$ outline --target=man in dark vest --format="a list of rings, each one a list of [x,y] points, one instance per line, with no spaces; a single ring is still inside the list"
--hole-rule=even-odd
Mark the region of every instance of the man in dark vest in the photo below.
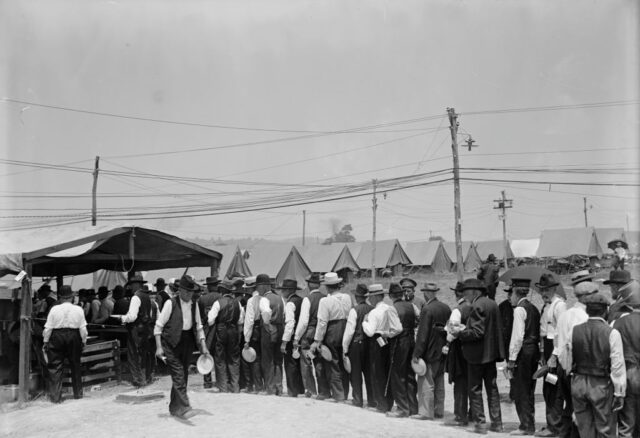
[[[218,285],[220,281],[216,276],[210,276],[205,279],[205,288],[199,295],[198,299],[200,312],[201,312],[201,320],[206,321],[209,313],[214,303],[220,298],[221,294],[218,290]],[[208,349],[215,351],[215,330],[208,324],[204,325],[205,338]],[[213,389],[212,377],[212,373],[208,373],[203,376],[203,385],[205,389]],[[215,391],[219,390],[216,386]]]
[[[186,420],[196,414],[191,408],[187,394],[187,386],[189,365],[194,348],[197,344],[201,354],[209,354],[205,341],[204,333],[197,302],[193,301],[193,293],[200,289],[191,276],[183,275],[178,284],[178,296],[166,302],[156,321],[154,332],[156,343],[156,356],[165,361],[172,379],[172,386],[169,407],[170,414]]]
[[[261,297],[256,290],[256,276],[245,278],[245,284],[243,287],[246,293],[252,294],[248,300],[245,309],[245,313],[243,325],[244,349],[253,348],[256,354],[256,358],[252,363],[248,363],[248,367],[250,371],[250,377],[247,392],[252,393],[262,392],[264,389],[264,381],[261,362],[261,315],[259,309],[259,302]],[[243,357],[240,361],[244,361]]]
[[[351,365],[350,380],[352,388],[353,405],[359,407],[364,407],[363,394],[363,375],[367,396],[367,407],[374,407],[376,406],[373,396],[370,370],[370,366],[368,358],[368,344],[362,327],[362,323],[367,314],[374,308],[366,302],[367,286],[361,283],[356,286],[354,293],[356,302],[356,306],[350,310],[342,342],[344,356],[347,357]]]
[[[282,372],[283,356],[280,350],[280,346],[284,329],[284,304],[281,297],[274,292],[271,288],[271,280],[267,274],[261,274],[256,277],[256,289],[260,296],[258,307],[262,318],[261,325],[261,359],[262,367],[265,383],[265,389],[264,394],[271,395],[282,395]]]
[[[498,305],[498,307],[502,328],[502,334],[504,346],[504,351],[508,353],[513,326],[514,310],[512,302],[513,289],[513,285],[511,284],[503,289],[507,294],[507,298]],[[515,399],[513,379],[509,379],[509,399],[512,403]]]
[[[465,328],[458,327],[452,330],[452,334],[458,337],[462,343],[463,354],[468,364],[469,395],[471,404],[471,411],[474,425],[471,431],[478,433],[486,433],[486,424],[482,394],[483,383],[487,393],[489,412],[491,423],[489,430],[494,431],[503,431],[499,394],[496,381],[497,375],[496,362],[504,360],[505,354],[502,339],[502,331],[497,304],[486,295],[486,286],[478,279],[468,279],[463,282],[462,288],[465,294],[465,300],[471,303],[472,309]]]
[[[426,365],[426,375],[418,377],[418,392],[419,414],[412,417],[417,419],[428,420],[443,418],[445,394],[444,383],[444,369],[445,357],[442,352],[446,344],[446,336],[445,327],[451,315],[451,310],[448,306],[437,299],[436,294],[440,288],[434,283],[427,283],[421,288],[426,302],[421,311],[415,347],[412,361],[417,362],[419,358],[423,359]]]
[[[513,278],[512,282],[513,292],[511,301],[514,307],[514,319],[508,357],[507,368],[513,376],[512,382],[514,389],[516,411],[520,421],[518,430],[512,431],[510,435],[533,435],[535,431],[535,405],[534,394],[536,382],[532,377],[536,370],[540,356],[539,346],[540,334],[540,314],[537,308],[529,301],[528,297],[530,290],[530,280]]]
[[[609,279],[604,281],[603,284],[610,286],[611,296],[614,301],[609,308],[607,321],[611,323],[617,319],[624,311],[625,304],[624,302],[628,295],[625,291],[629,290],[628,288],[621,292],[621,288],[632,280],[631,279],[630,272],[625,270],[612,270],[609,275]]]
[[[221,392],[230,392],[235,393],[239,392],[240,354],[240,342],[238,324],[240,320],[242,308],[233,295],[235,288],[231,282],[225,280],[218,284],[218,291],[222,296],[214,302],[207,316],[207,322],[210,328],[215,333],[214,340],[214,358],[216,377],[216,385]]]
[[[153,353],[153,331],[158,311],[155,303],[151,299],[147,290],[142,287],[146,282],[140,274],[136,274],[125,284],[131,287],[134,293],[131,299],[129,309],[126,315],[120,316],[122,324],[126,326],[128,334],[127,339],[127,358],[132,378],[132,384],[137,387],[142,387],[152,382],[153,369],[155,365]]]
[[[627,381],[626,395],[624,401],[624,405],[618,416],[618,433],[620,438],[630,438],[640,436],[640,335],[640,290],[640,283],[634,281],[623,287],[631,290],[621,292],[628,292],[628,297],[625,303],[626,311],[615,322],[613,326],[620,334],[623,346]]]
[[[616,437],[616,413],[623,408],[626,391],[626,374],[622,340],[619,332],[607,324],[605,319],[609,302],[602,293],[598,292],[587,296],[583,299],[589,319],[573,328],[571,345],[573,378],[571,384],[571,391],[578,430],[581,438],[593,438],[597,437],[610,438]]]
[[[302,289],[298,287],[297,280],[293,279],[284,279],[282,285],[278,288],[285,303],[285,325],[281,345],[281,352],[284,356],[284,364],[288,396],[295,397],[306,392],[303,384],[299,358],[293,358],[294,349],[291,340],[300,316],[302,299],[296,292]]]
[[[495,296],[497,287],[499,282],[499,266],[496,265],[496,258],[493,254],[489,254],[485,263],[481,267],[477,275],[478,279],[482,280],[487,292],[485,292],[490,299],[495,300]]]
[[[321,358],[314,355],[310,351],[310,347],[313,342],[317,325],[317,314],[320,300],[327,295],[320,291],[321,277],[318,273],[312,273],[307,279],[307,283],[309,291],[309,295],[302,300],[300,317],[295,331],[294,348],[301,348],[301,371],[305,389],[305,396],[317,396],[317,399],[324,400],[330,397],[329,385],[326,379]]]
[[[451,334],[456,328],[466,323],[471,311],[471,306],[464,298],[464,294],[462,289],[463,283],[458,281],[455,288],[449,288],[454,291],[457,303],[457,308],[453,309],[446,327],[448,351],[446,361],[446,368],[449,375],[449,383],[453,383],[454,401],[454,418],[452,422],[445,423],[445,425],[454,426],[467,426],[469,419],[468,369],[466,360],[463,355],[461,342],[453,336]]]

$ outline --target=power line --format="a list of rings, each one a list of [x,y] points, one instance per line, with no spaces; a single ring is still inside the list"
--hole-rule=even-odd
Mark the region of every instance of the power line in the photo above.
[[[532,107],[501,109],[483,110],[462,112],[461,115],[482,115],[495,114],[518,113],[529,112],[552,111],[574,109],[581,109],[598,108],[618,106],[635,105],[639,104],[640,100],[619,100],[615,101],[610,101],[578,104]]]

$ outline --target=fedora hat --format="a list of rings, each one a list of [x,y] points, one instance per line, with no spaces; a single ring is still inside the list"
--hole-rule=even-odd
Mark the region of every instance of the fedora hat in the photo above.
[[[389,284],[389,288],[388,293],[391,295],[395,295],[402,294],[404,293],[404,289],[401,287],[399,283],[398,283],[393,282]]]
[[[261,285],[271,285],[271,280],[268,274],[259,274],[256,278],[256,283],[255,281],[256,286]]]
[[[205,285],[216,285],[220,283],[220,281],[217,277],[211,276],[207,277],[206,276]]]
[[[320,284],[321,283],[323,279],[321,274],[316,272],[312,273],[306,278],[307,283],[308,282],[316,283]]]
[[[145,280],[144,279],[141,274],[137,273],[128,280],[125,284],[125,286],[135,283],[136,283],[144,284],[148,282]]]
[[[249,348],[244,348],[241,353],[244,360],[249,363],[253,363],[256,359],[257,355],[255,349],[251,347],[247,347]]]
[[[368,286],[368,289],[367,296],[371,296],[380,295],[387,293],[387,292],[383,287],[381,284],[372,284]]]
[[[322,283],[326,285],[334,285],[338,284],[342,282],[342,278],[339,277],[337,273],[333,272],[329,272],[324,275],[324,278],[322,282]]]
[[[527,278],[512,278],[511,281],[511,287],[514,288],[514,287],[521,288],[529,288],[531,283],[531,280]]]
[[[209,354],[201,354],[198,359],[196,364],[198,372],[203,375],[209,374],[213,370],[214,364],[213,357]]]
[[[231,281],[225,280],[224,280],[219,283],[217,287],[219,292],[223,293],[228,292],[232,292],[236,289],[234,285]]]
[[[463,282],[461,290],[463,291],[470,290],[478,290],[484,292],[486,292],[486,287],[483,282],[477,279],[473,278],[468,278],[470,279],[467,279]]]
[[[436,283],[428,282],[423,285],[423,287],[419,290],[423,291],[428,292],[436,292],[440,290]]]
[[[292,290],[290,289],[297,290],[302,290],[299,286],[298,288],[297,280],[293,279],[284,279],[281,285],[277,287],[277,289],[284,290]]]
[[[165,280],[162,278],[157,278],[155,283],[154,284],[154,285],[157,289],[160,286],[162,286],[163,289],[165,285],[166,286]]]
[[[63,285],[57,293],[58,298],[68,298],[73,296],[73,291],[71,287],[67,285]]]
[[[555,279],[553,275],[549,274],[543,274],[540,278],[539,282],[535,283],[535,285],[538,289],[542,289],[542,290],[554,287],[559,285],[559,282]]]
[[[458,281],[455,286],[454,288],[451,288],[449,289],[455,292],[461,292],[462,290],[463,282]]]
[[[630,272],[625,270],[612,270],[609,274],[609,279],[604,281],[603,284],[619,284],[623,285],[629,283],[631,280]]]
[[[404,288],[409,287],[413,288],[417,287],[417,282],[410,278],[406,277],[404,278],[402,278],[399,283]]]
[[[196,292],[200,289],[198,285],[192,277],[188,275],[183,275],[180,279],[178,285],[179,288],[182,289],[192,292]]]
[[[353,291],[355,296],[360,297],[365,297],[368,291],[368,289],[366,285],[362,283],[358,283],[355,290]]]
[[[573,274],[570,281],[572,286],[574,286],[582,282],[586,281],[590,281],[594,278],[593,277],[588,270],[582,270]]]
[[[418,359],[414,361],[413,359],[411,362],[411,366],[414,372],[419,376],[424,376],[426,373],[426,365],[423,359],[422,358],[418,358]]]
[[[242,287],[245,289],[247,289],[255,287],[256,283],[256,276],[249,276],[251,277],[246,277],[244,280],[244,284]]]

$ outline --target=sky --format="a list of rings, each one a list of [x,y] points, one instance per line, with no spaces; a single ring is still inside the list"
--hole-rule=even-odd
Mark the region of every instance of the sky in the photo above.
[[[446,109],[452,107],[459,115],[458,143],[465,145],[470,136],[479,147],[460,147],[462,232],[464,241],[502,238],[502,222],[494,206],[503,189],[514,204],[507,212],[507,234],[510,239],[537,238],[542,230],[584,226],[584,196],[589,226],[640,229],[639,4],[635,0],[411,1],[132,1],[40,0],[17,2],[0,2],[0,230],[51,226],[56,223],[90,221],[94,157],[100,157],[97,191],[98,222],[126,222],[163,229],[184,237],[292,239],[302,236],[304,209],[307,240],[325,240],[337,225],[351,224],[357,241],[372,239],[372,179],[378,179],[377,239],[423,240],[432,235],[454,240],[451,134]]]

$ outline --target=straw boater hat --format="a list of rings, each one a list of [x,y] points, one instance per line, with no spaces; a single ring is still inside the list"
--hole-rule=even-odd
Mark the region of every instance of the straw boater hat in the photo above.
[[[580,283],[586,281],[590,281],[594,278],[593,277],[588,270],[582,270],[573,274],[570,281],[572,286],[575,286]]]
[[[256,276],[249,276],[251,277],[246,277],[244,280],[244,284],[242,287],[245,289],[254,288],[256,284]]]
[[[383,288],[381,284],[372,284],[368,286],[368,291],[367,296],[383,295],[384,294],[388,292]]]
[[[322,283],[326,285],[334,285],[338,284],[342,282],[342,278],[339,277],[337,273],[331,272],[329,272],[324,275],[324,279]]]
[[[297,280],[293,279],[284,279],[282,285],[277,287],[277,289],[284,290],[302,290],[299,286],[298,288]]]

